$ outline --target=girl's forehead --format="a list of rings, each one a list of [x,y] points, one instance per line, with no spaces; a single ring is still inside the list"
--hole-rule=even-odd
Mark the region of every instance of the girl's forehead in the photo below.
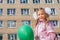
[[[38,14],[42,13],[46,13],[45,12],[44,10],[40,10],[39,9]]]

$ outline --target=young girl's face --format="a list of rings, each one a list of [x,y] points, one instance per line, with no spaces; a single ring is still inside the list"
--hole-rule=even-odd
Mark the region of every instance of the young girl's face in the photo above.
[[[45,20],[45,12],[43,10],[39,10],[37,15],[38,15],[39,20],[41,21]]]

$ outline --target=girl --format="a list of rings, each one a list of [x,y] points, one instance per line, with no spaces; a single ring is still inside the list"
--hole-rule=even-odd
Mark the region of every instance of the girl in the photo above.
[[[54,29],[53,30],[52,25],[49,21],[49,17],[48,13],[46,13],[45,9],[41,8],[37,11],[37,17],[38,17],[35,30],[35,36],[34,34],[35,39],[33,40],[55,40],[55,36],[56,37]]]

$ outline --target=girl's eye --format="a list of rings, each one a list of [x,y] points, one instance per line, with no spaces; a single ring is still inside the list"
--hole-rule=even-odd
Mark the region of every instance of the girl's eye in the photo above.
[[[40,15],[39,13],[38,15]]]
[[[41,14],[37,14],[40,15],[45,15],[43,13]]]
[[[43,15],[42,13],[41,15]]]

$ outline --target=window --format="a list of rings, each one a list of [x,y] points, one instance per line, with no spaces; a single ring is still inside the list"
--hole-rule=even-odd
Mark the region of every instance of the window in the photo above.
[[[33,3],[40,3],[40,0],[33,0]]]
[[[31,24],[30,20],[22,20],[22,25],[31,25]]]
[[[16,26],[16,21],[14,20],[8,20],[8,25],[7,23],[8,27],[9,28],[15,28]]]
[[[0,0],[0,3],[3,3],[3,0]]]
[[[17,34],[8,34],[8,40],[17,40]]]
[[[3,22],[4,21],[0,20],[0,28],[4,27],[3,26]]]
[[[14,4],[15,2],[15,0],[7,0],[7,3],[10,4]]]
[[[60,0],[57,0],[58,3],[60,3]]]
[[[29,9],[21,9],[21,15],[29,15]]]
[[[15,15],[15,9],[7,9],[7,15]]]
[[[51,8],[51,15],[55,15],[56,10],[54,9],[56,8]]]
[[[3,11],[3,9],[0,9],[0,15],[2,15]]]
[[[58,21],[56,20],[50,20],[50,21],[54,27],[57,27],[58,25]]]
[[[46,0],[44,1],[48,4],[52,3],[52,0]]]
[[[39,8],[34,8],[34,12],[36,12],[38,9]]]
[[[28,3],[28,0],[20,0],[20,3]]]
[[[4,35],[0,34],[0,40],[3,40],[3,36]]]
[[[55,40],[60,40],[60,34],[56,34],[56,36],[57,36]]]

